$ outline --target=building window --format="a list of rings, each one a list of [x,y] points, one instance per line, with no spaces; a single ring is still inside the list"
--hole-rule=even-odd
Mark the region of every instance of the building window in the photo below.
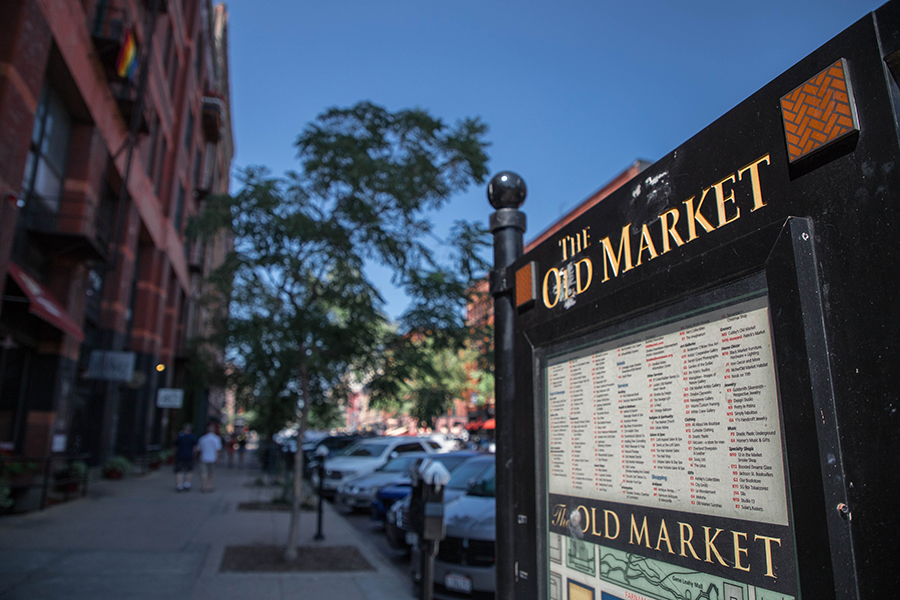
[[[176,233],[180,233],[185,193],[184,187],[180,182],[175,212],[173,216],[174,220],[174,226]]]
[[[44,85],[38,106],[23,180],[23,196],[30,209],[53,214],[58,212],[70,142],[72,126],[71,119],[59,95],[50,86]]]

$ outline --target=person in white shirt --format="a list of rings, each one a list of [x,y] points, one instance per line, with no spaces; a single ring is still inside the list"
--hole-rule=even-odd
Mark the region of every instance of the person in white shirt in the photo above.
[[[199,454],[200,461],[201,489],[204,493],[213,491],[214,467],[218,457],[218,452],[222,450],[222,443],[220,438],[215,432],[215,424],[210,423],[207,428],[207,433],[201,436],[197,444],[197,450]]]

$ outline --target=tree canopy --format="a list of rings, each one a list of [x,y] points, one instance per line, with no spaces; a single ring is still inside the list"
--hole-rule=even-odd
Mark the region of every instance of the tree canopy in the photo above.
[[[301,436],[305,430],[311,404],[339,397],[352,381],[351,372],[384,390],[398,389],[407,375],[423,360],[413,352],[391,352],[419,335],[429,338],[429,350],[461,347],[466,335],[464,310],[473,281],[485,268],[477,253],[486,240],[482,226],[461,220],[454,224],[447,239],[438,239],[430,217],[456,193],[487,178],[486,125],[476,118],[466,118],[451,126],[421,109],[391,111],[366,101],[347,108],[331,108],[320,115],[301,132],[295,144],[300,168],[277,178],[261,167],[250,167],[240,174],[241,189],[233,196],[211,197],[191,227],[195,235],[211,236],[224,229],[233,235],[234,247],[213,277],[231,296],[230,314],[220,326],[222,340],[235,364],[234,377],[240,399],[276,422],[281,416],[296,415]],[[385,315],[382,295],[366,274],[366,264],[380,264],[390,269],[393,284],[404,290],[411,303],[396,324]],[[288,550],[296,544],[293,518]]]

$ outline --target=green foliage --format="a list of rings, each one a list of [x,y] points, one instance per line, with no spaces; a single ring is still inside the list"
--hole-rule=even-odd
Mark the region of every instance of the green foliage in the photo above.
[[[72,461],[67,467],[64,472],[67,477],[74,478],[83,478],[87,471],[87,464],[83,461]]]
[[[20,461],[15,461],[2,464],[2,474],[8,476],[17,476],[38,473],[38,467],[37,463],[30,461],[26,462]]]
[[[7,481],[0,479],[0,509],[10,508],[16,503],[11,496],[11,489],[9,486]]]
[[[466,336],[464,309],[473,278],[485,268],[477,253],[486,241],[483,227],[461,221],[453,227],[449,241],[436,243],[430,216],[456,193],[487,178],[486,126],[477,119],[466,119],[450,126],[420,109],[392,112],[365,101],[349,108],[331,108],[306,127],[295,142],[301,169],[276,178],[263,168],[247,168],[240,176],[242,187],[236,195],[212,197],[190,227],[191,234],[210,238],[225,228],[234,236],[234,250],[212,277],[220,294],[231,297],[230,314],[220,325],[220,344],[228,348],[228,359],[236,365],[230,376],[239,404],[253,413],[253,425],[268,435],[299,419],[302,435],[310,410],[318,426],[334,423],[353,372],[365,383],[405,375],[383,367],[383,349],[398,346],[412,333],[426,332],[433,341],[433,349],[462,347]],[[375,263],[391,269],[394,284],[403,288],[412,300],[399,328],[390,327],[379,292],[365,275],[364,266]],[[439,398],[422,391],[415,396],[428,406],[439,404]],[[388,388],[399,384],[385,381]]]
[[[371,395],[370,405],[391,411],[406,413],[417,419],[420,424],[432,427],[436,418],[446,413],[455,398],[462,398],[468,385],[467,362],[466,353],[451,346],[444,346],[433,336],[408,336],[394,340],[395,344],[384,350],[381,356],[379,376],[374,378],[370,386]]]
[[[336,399],[329,401],[329,399],[314,399],[311,403],[308,424],[308,428],[314,430],[326,431],[331,429],[344,427],[346,422],[343,408],[343,403]]]
[[[126,474],[130,472],[132,468],[132,463],[125,457],[115,455],[110,457],[103,463],[102,470],[104,474],[114,471],[124,474]]]

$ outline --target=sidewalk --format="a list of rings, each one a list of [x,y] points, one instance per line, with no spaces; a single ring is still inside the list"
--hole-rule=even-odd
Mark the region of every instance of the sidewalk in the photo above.
[[[151,600],[251,600],[413,600],[409,579],[402,576],[326,502],[323,521],[324,541],[315,542],[316,512],[301,512],[300,543],[306,546],[354,546],[376,570],[347,572],[256,573],[218,572],[226,546],[255,545],[284,545],[290,516],[285,512],[238,511],[238,502],[267,501],[277,488],[250,486],[260,474],[259,470],[218,468],[214,493],[201,494],[197,478],[190,493],[176,493],[171,469],[117,481],[92,481],[87,497],[39,512],[0,518],[0,600]]]

